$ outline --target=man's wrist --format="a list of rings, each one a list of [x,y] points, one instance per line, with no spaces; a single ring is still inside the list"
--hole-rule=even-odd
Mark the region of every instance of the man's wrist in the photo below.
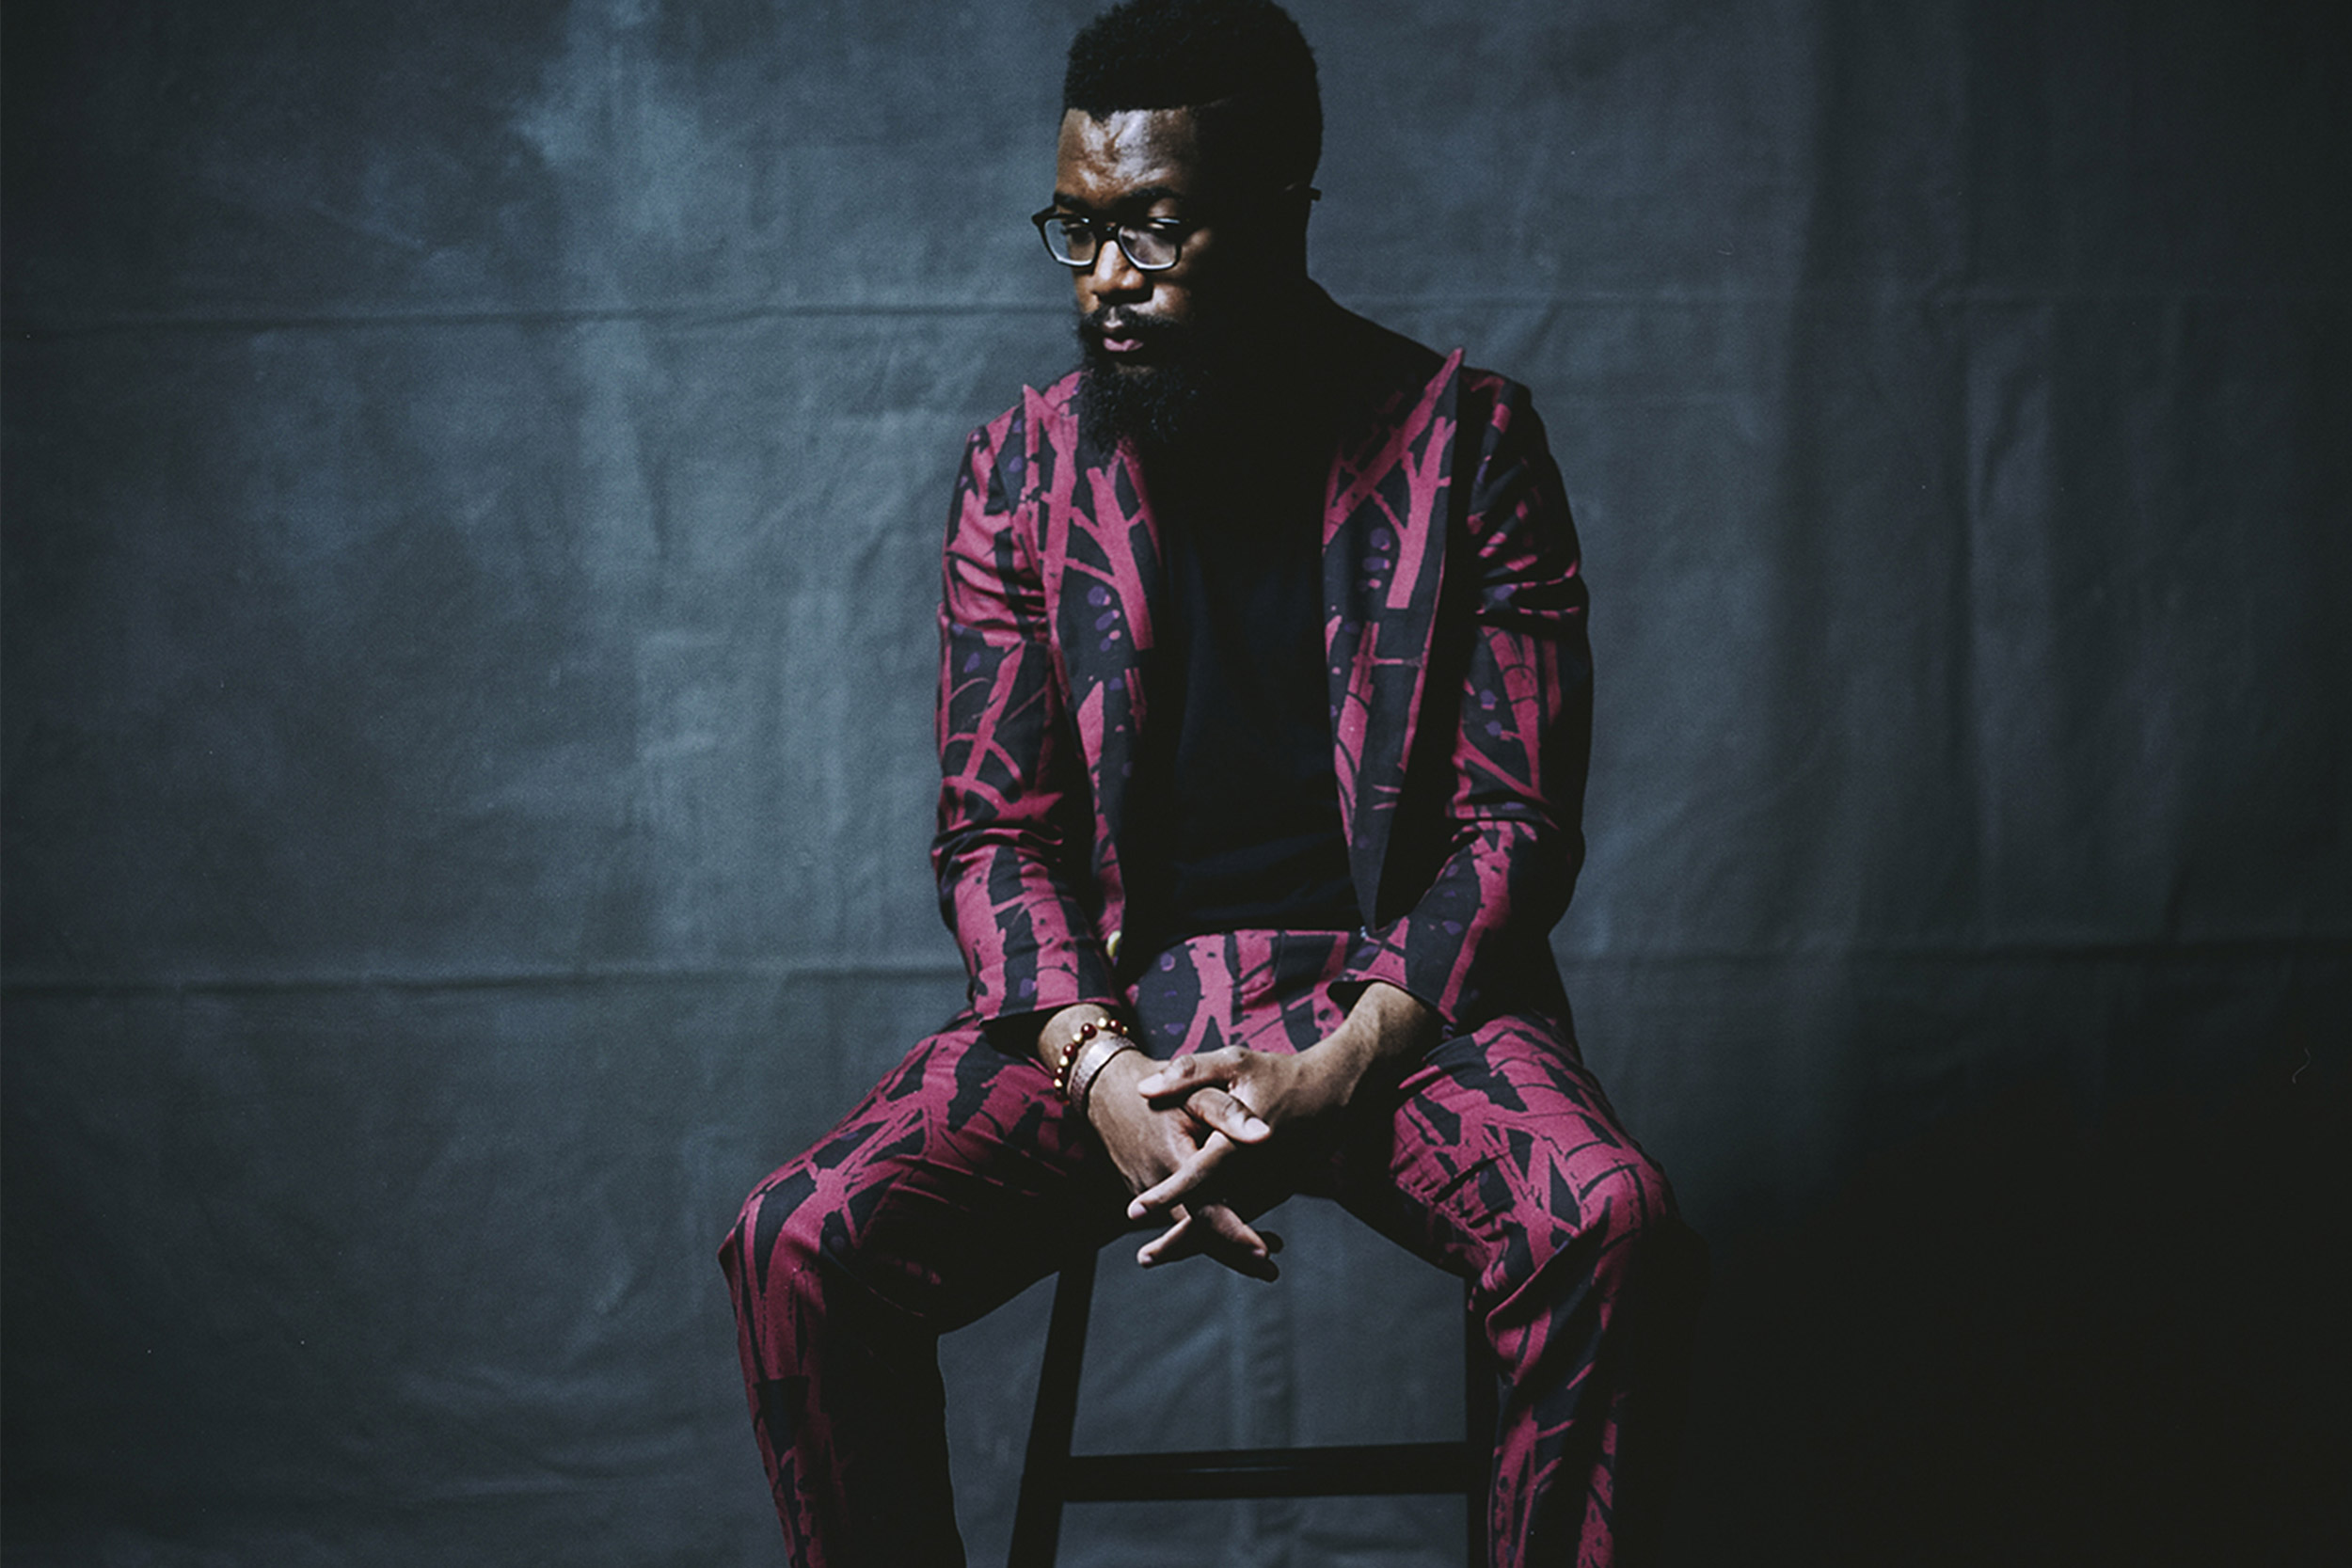
[[[1379,1069],[1425,1053],[1438,1033],[1439,1022],[1437,1012],[1405,990],[1383,982],[1373,982],[1359,994],[1343,1024],[1316,1049],[1327,1050],[1350,1090]]]
[[[1087,1113],[1095,1081],[1121,1055],[1140,1053],[1140,1047],[1126,1035],[1114,1029],[1105,1029],[1086,1039],[1071,1052],[1063,1092],[1065,1100],[1083,1115]]]
[[[1138,1100],[1132,1086],[1158,1065],[1137,1047],[1117,1053],[1100,1065],[1088,1081],[1085,1097],[1077,1107],[1089,1125],[1099,1132],[1103,1124],[1098,1113],[1098,1107],[1123,1100]]]
[[[1032,1052],[1050,1074],[1054,1070],[1063,1052],[1073,1043],[1083,1025],[1091,1022],[1099,1027],[1107,1022],[1117,1022],[1109,1009],[1097,1003],[1087,1002],[1070,1005],[1042,1015]]]
[[[1068,1104],[1080,1104],[1085,1083],[1119,1052],[1136,1048],[1123,1022],[1108,1009],[1096,1005],[1078,1005],[1057,1013],[1041,1032],[1039,1058],[1051,1074],[1054,1092]]]
[[[1407,991],[1386,981],[1373,981],[1366,986],[1350,1013],[1348,1024],[1363,1030],[1378,1054],[1385,1056],[1417,1052],[1433,1042],[1440,1022],[1438,1012]]]

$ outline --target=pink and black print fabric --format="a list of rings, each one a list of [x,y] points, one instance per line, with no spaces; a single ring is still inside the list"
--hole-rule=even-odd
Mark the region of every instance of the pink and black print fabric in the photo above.
[[[1577,543],[1557,472],[1524,389],[1331,309],[1333,341],[1365,406],[1332,465],[1325,503],[1324,611],[1337,780],[1363,923],[1342,988],[1385,979],[1415,993],[1454,1022],[1476,1021],[1551,968],[1543,940],[1567,903],[1583,848],[1579,825],[1589,735],[1590,671]],[[964,456],[946,548],[940,729],[944,778],[934,857],[944,911],[964,948],[974,1011],[983,1019],[1117,997],[1126,887],[1120,859],[1137,737],[1146,711],[1161,551],[1143,478],[1128,453],[1093,449],[1079,435],[1073,376],[1036,392],[974,436]]]
[[[1000,1051],[968,1020],[922,1043],[830,1135],[755,1189],[721,1253],[735,1302],[752,1412],[795,1563],[961,1563],[946,1468],[935,1338],[994,1309],[1079,1249],[1099,1246],[1123,1231],[1125,1191],[1091,1136],[1050,1093],[1035,1061]],[[1390,1238],[1473,1282],[1473,1300],[1504,1376],[1489,1519],[1495,1564],[1609,1563],[1638,1500],[1619,1463],[1634,1398],[1665,1324],[1625,1303],[1669,1295],[1682,1243],[1664,1176],[1626,1134],[1555,1017],[1503,1015],[1442,1041],[1341,1142],[1285,1172],[1265,1196],[1295,1188],[1336,1199]],[[1277,1053],[1306,1049],[1342,1021],[1331,988],[1351,962],[1351,934],[1248,931],[1196,938],[1149,960],[1125,1001],[1156,1055],[1236,1044]]]
[[[1490,1516],[1495,1563],[1609,1563],[1643,1535],[1642,1389],[1692,1292],[1669,1287],[1689,1246],[1661,1174],[1628,1138],[1578,1055],[1548,935],[1574,887],[1590,713],[1584,585],[1559,478],[1524,390],[1340,312],[1327,302],[1333,385],[1349,388],[1324,497],[1321,584],[1334,768],[1360,926],[1351,932],[1242,931],[1193,938],[1154,955],[1125,940],[1127,810],[1151,689],[1163,562],[1147,484],[1128,452],[1094,450],[1080,436],[1074,377],[1036,391],[971,438],[949,522],[941,620],[939,889],[970,975],[968,1010],[915,1050],[825,1141],[761,1183],[723,1248],[755,1423],[796,1563],[958,1564],[934,1342],[1123,1228],[1124,1188],[1089,1131],[1067,1115],[1038,1065],[992,1042],[989,1027],[1082,1001],[1129,1011],[1156,1054],[1217,1048],[1300,1051],[1331,1031],[1365,984],[1391,982],[1439,1012],[1442,1041],[1333,1144],[1257,1172],[1244,1207],[1298,1191],[1327,1193],[1400,1243],[1466,1277],[1505,1378]]]

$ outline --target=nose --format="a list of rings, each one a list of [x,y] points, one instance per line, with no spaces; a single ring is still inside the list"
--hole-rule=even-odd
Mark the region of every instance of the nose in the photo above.
[[[1135,266],[1122,246],[1115,243],[1105,242],[1100,245],[1092,265],[1080,274],[1087,293],[1098,299],[1137,296],[1150,291],[1149,276]]]

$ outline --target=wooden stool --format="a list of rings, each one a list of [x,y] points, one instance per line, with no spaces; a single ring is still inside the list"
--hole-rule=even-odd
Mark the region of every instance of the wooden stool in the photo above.
[[[1096,1266],[1091,1251],[1063,1267],[1056,1290],[1009,1556],[1009,1568],[1051,1568],[1056,1561],[1062,1510],[1065,1502],[1456,1494],[1466,1497],[1468,1564],[1484,1568],[1491,1451],[1497,1421],[1497,1373],[1475,1318],[1466,1307],[1464,1318],[1465,1437],[1461,1440],[1391,1444],[1073,1455],[1071,1449]]]

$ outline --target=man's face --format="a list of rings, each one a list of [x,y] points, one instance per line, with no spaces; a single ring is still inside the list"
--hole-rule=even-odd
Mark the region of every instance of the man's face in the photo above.
[[[1273,300],[1264,267],[1245,267],[1249,235],[1233,228],[1238,214],[1213,200],[1192,109],[1120,110],[1100,121],[1076,109],[1064,115],[1058,147],[1055,207],[1071,215],[1140,228],[1172,224],[1183,242],[1174,265],[1145,272],[1118,245],[1101,244],[1090,266],[1073,271],[1085,367],[1079,411],[1089,434],[1102,443],[1131,439],[1147,449],[1200,448],[1229,426],[1248,394],[1255,343],[1268,335],[1262,304]]]
[[[1205,194],[1195,116],[1188,108],[1118,111],[1099,121],[1079,109],[1066,112],[1058,137],[1055,205],[1075,215],[1140,227],[1171,222],[1184,224],[1181,258],[1171,269],[1148,273],[1136,268],[1120,245],[1102,245],[1091,266],[1073,272],[1075,296],[1090,364],[1121,376],[1148,376],[1177,355],[1206,303],[1214,310],[1218,272],[1216,229],[1197,226]]]

